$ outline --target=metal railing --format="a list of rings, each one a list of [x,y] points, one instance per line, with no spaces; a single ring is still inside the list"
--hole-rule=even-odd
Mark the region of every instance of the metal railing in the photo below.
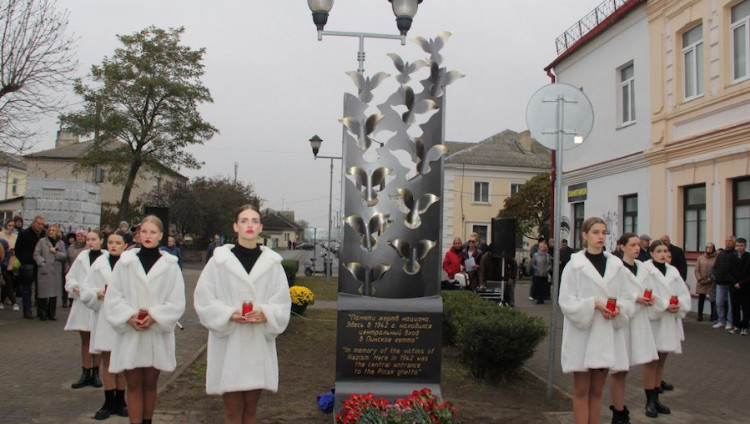
[[[631,0],[605,0],[589,13],[573,25],[555,40],[556,48],[558,56],[565,51],[616,11]]]

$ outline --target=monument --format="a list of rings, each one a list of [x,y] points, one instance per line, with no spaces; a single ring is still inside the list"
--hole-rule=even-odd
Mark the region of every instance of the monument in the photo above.
[[[428,57],[409,63],[396,54],[389,54],[395,67],[398,87],[382,104],[372,105],[375,91],[390,75],[380,72],[368,77],[360,72],[349,72],[357,89],[357,95],[347,93],[344,97],[344,139],[343,156],[345,171],[344,192],[344,236],[340,256],[336,376],[336,403],[337,407],[353,393],[370,393],[392,399],[405,396],[425,386],[440,395],[442,308],[440,293],[441,258],[438,244],[441,239],[443,159],[448,150],[444,143],[444,88],[464,75],[442,67],[441,50],[451,33],[443,32],[434,39],[415,38]],[[417,74],[426,75],[414,90],[412,80]]]

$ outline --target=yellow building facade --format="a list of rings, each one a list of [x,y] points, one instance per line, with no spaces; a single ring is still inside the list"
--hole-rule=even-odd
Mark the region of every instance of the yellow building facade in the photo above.
[[[645,3],[649,26],[651,68],[651,146],[645,153],[651,167],[650,227],[652,235],[669,234],[673,243],[683,247],[691,260],[704,250],[706,242],[712,242],[721,248],[726,235],[749,238],[750,231],[750,0],[652,0]]]

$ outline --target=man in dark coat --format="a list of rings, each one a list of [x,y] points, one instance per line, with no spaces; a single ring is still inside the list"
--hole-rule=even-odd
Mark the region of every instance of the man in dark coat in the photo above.
[[[669,250],[672,257],[671,265],[675,267],[679,272],[683,280],[686,281],[687,279],[687,263],[685,255],[683,250],[679,247],[672,244],[668,235],[665,234],[660,237],[661,241],[665,243]]]
[[[30,226],[19,232],[15,247],[15,253],[20,263],[19,276],[21,283],[23,310],[24,318],[33,319],[31,298],[32,286],[36,280],[37,265],[33,258],[34,251],[38,242],[44,235],[44,230],[45,218],[41,216],[36,216]]]
[[[730,287],[730,297],[733,327],[728,333],[735,334],[739,332],[743,335],[748,335],[748,329],[750,322],[750,253],[746,252],[747,240],[743,238],[737,238],[736,243],[736,249],[738,256],[738,260],[736,263],[735,281]]]
[[[647,234],[642,234],[639,236],[640,240],[640,245],[641,249],[637,258],[639,261],[644,262],[652,258],[649,252],[649,248],[651,240],[650,236]]]

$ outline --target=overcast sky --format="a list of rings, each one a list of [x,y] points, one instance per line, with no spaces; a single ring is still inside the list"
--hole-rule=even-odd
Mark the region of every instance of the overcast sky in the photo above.
[[[116,35],[134,33],[152,24],[163,28],[185,26],[183,42],[194,48],[206,47],[204,84],[210,89],[215,103],[201,106],[201,113],[221,132],[212,141],[190,150],[206,164],[201,170],[180,170],[186,176],[233,176],[236,161],[240,180],[251,183],[268,208],[294,210],[297,217],[322,228],[327,227],[329,170],[329,160],[314,160],[307,140],[315,133],[325,140],[320,155],[341,155],[342,93],[356,90],[345,72],[356,70],[357,39],[326,36],[320,43],[305,0],[213,0],[58,0],[58,8],[70,10],[70,29],[78,38],[78,57],[81,77],[119,46]],[[556,0],[425,0],[420,6],[408,37],[435,37],[441,30],[454,32],[444,49],[444,66],[467,76],[451,85],[446,101],[446,139],[450,141],[477,142],[506,129],[526,130],[525,111],[529,99],[536,90],[550,81],[542,69],[556,57],[554,39],[601,2],[597,0],[560,1]],[[326,30],[397,33],[394,17],[387,0],[337,0],[331,13]],[[366,75],[381,71],[395,73],[387,53],[396,53],[409,62],[426,56],[411,40],[404,47],[396,40],[365,40]],[[46,133],[34,150],[53,148],[57,125],[54,117],[40,123]],[[339,203],[338,186],[340,181],[338,161],[334,178],[334,211]],[[388,95],[394,90],[385,83],[380,95]],[[78,100],[71,95],[72,109]]]

